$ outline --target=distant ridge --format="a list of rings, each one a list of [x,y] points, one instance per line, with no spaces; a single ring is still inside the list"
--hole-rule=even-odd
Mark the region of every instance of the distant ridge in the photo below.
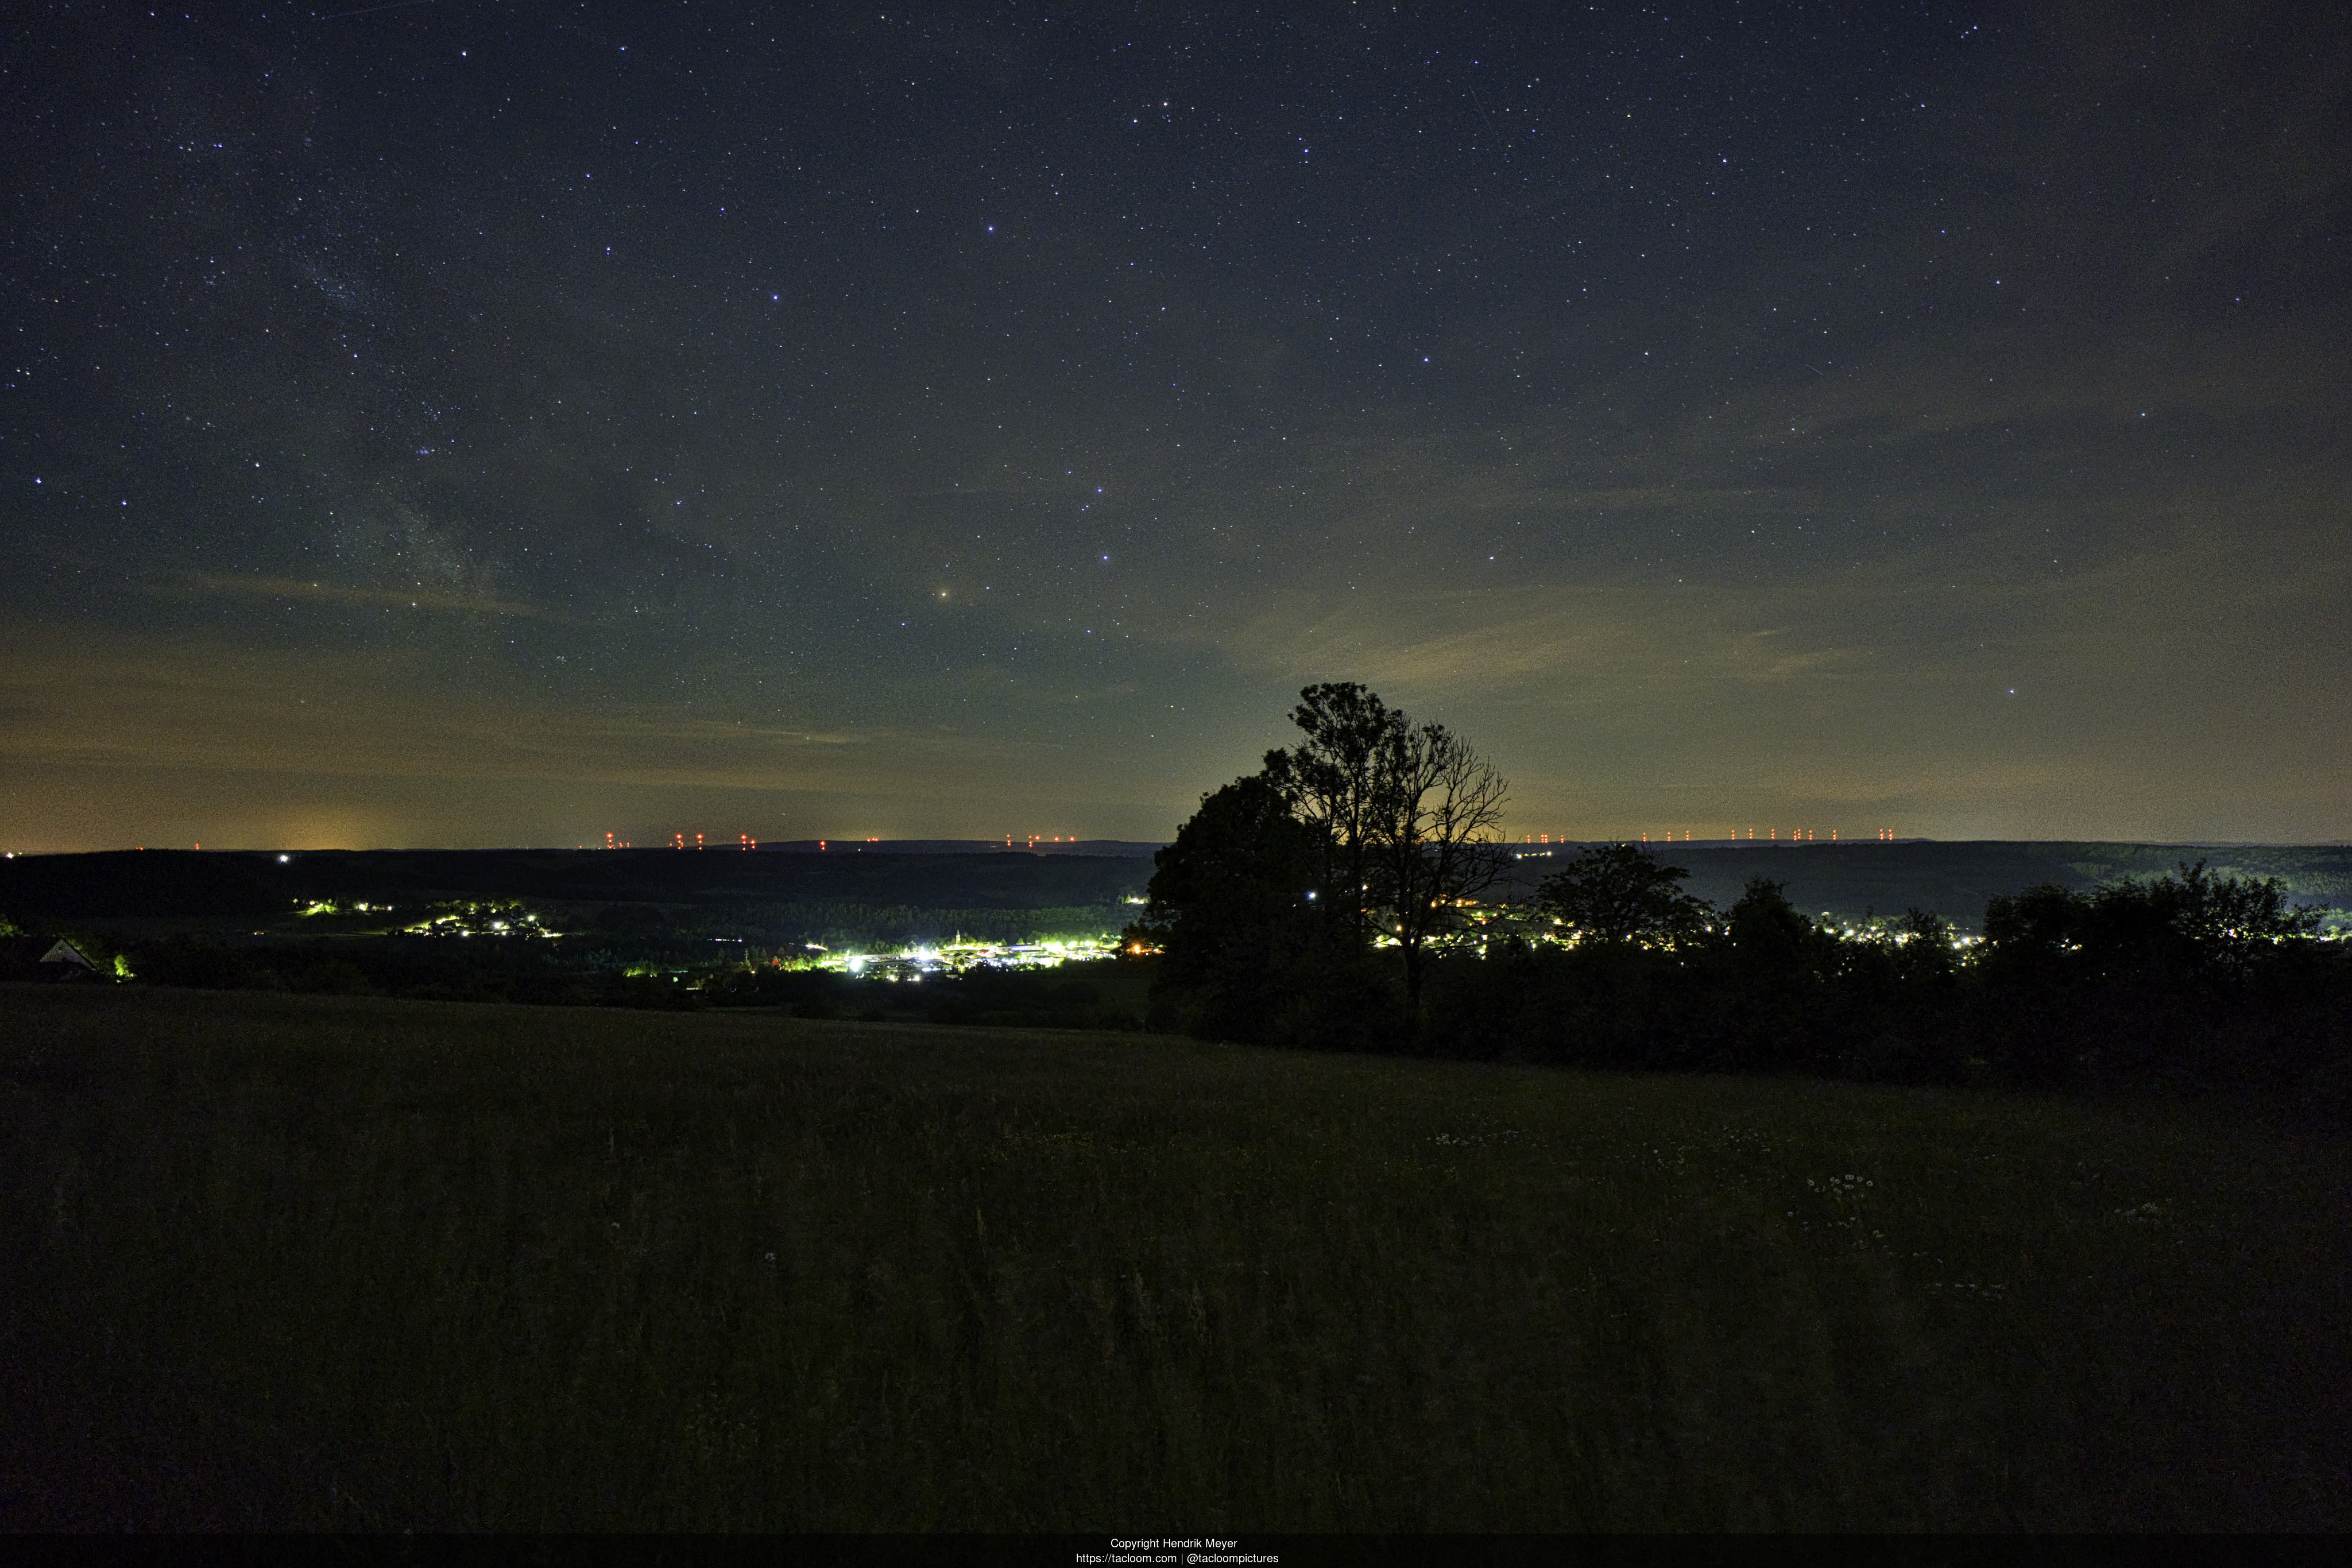
[[[1152,873],[1153,842],[1095,840],[1004,845],[1003,841],[825,841],[690,850],[123,851],[0,859],[0,915],[128,917],[281,914],[297,898],[400,902],[500,896],[583,903],[761,904],[817,900],[940,909],[1121,908],[1142,894]],[[1973,930],[1991,896],[2046,883],[2081,890],[2117,879],[2158,876],[2200,859],[2219,874],[2276,878],[2294,902],[2352,914],[2352,846],[1988,841],[1742,841],[1653,843],[1656,856],[1690,872],[1687,891],[1727,906],[1754,876],[1780,883],[1801,910],[1843,918],[1897,915],[1916,905]],[[1580,843],[1509,844],[1516,857],[1500,897],[1524,896],[1575,856]]]
[[[751,853],[735,845],[697,849],[409,851],[120,851],[63,855],[22,855],[0,862],[0,915],[126,917],[280,915],[298,900],[368,901],[404,904],[451,898],[514,897],[573,904],[623,903],[748,904],[817,901],[951,909],[1118,908],[1141,893],[1153,866],[1137,854],[1089,853],[1072,843],[1005,852],[1000,840],[993,850],[919,852],[899,844],[833,845],[827,852]]]
[[[1160,841],[1098,840],[1032,841],[1025,838],[987,840],[813,840],[762,841],[758,848],[762,852],[863,852],[921,855],[1021,852],[1123,859],[1149,859],[1165,845]]]
[[[1738,897],[1748,878],[1760,876],[1783,883],[1788,896],[1802,910],[1845,919],[1900,914],[1913,906],[1937,913],[1965,929],[1976,928],[1990,897],[2047,883],[2079,891],[2120,879],[2162,876],[2185,862],[2205,861],[2215,873],[2249,878],[2275,877],[2294,903],[2352,910],[2352,849],[2341,844],[2154,843],[2108,841],[1700,841],[1649,843],[1655,856],[1691,873],[1686,890],[1723,906]],[[1512,890],[1523,893],[1567,863],[1583,844],[1513,844]]]

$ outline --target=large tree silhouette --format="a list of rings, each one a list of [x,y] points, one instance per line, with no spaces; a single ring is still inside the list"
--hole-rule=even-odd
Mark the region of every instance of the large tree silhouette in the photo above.
[[[1396,754],[1411,735],[1410,720],[1360,684],[1328,683],[1306,687],[1290,716],[1305,736],[1297,746],[1266,753],[1262,777],[1278,792],[1291,815],[1318,832],[1321,849],[1318,880],[1318,899],[1327,917],[1341,924],[1354,941],[1369,942],[1376,926],[1376,898],[1372,884],[1373,859],[1380,832],[1393,810],[1384,800]]]
[[[1143,918],[1131,933],[1160,947],[1163,956],[1153,991],[1189,1031],[1214,1038],[1263,1040],[1315,947],[1318,921],[1312,895],[1328,857],[1320,833],[1293,816],[1284,797],[1262,776],[1249,776],[1204,796],[1200,809],[1156,856]]]
[[[1507,792],[1503,775],[1443,724],[1416,723],[1358,683],[1330,683],[1306,687],[1291,716],[1304,734],[1299,744],[1267,753],[1264,777],[1280,792],[1296,818],[1317,831],[1327,867],[1318,893],[1328,914],[1360,946],[1386,937],[1400,948],[1407,1000],[1418,1007],[1432,950],[1461,925],[1465,905],[1496,883],[1508,866],[1507,854],[1496,838]]]
[[[1537,889],[1537,901],[1580,942],[1668,948],[1687,945],[1706,931],[1717,914],[1709,904],[1684,892],[1678,884],[1690,874],[1685,869],[1661,862],[1643,847],[1630,842],[1585,846],[1570,864],[1545,880]]]

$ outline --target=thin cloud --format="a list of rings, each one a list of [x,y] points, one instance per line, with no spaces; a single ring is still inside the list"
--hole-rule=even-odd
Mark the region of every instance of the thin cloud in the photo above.
[[[650,705],[519,706],[491,695],[450,693],[418,659],[256,653],[196,643],[122,643],[101,648],[20,639],[0,664],[0,764],[89,766],[138,769],[200,768],[247,773],[367,779],[494,780],[754,791],[851,793],[874,800],[948,798],[975,775],[1024,776],[1048,766],[1068,773],[1071,760],[1056,747],[884,727],[866,731],[683,715]]]
[[[167,584],[158,585],[150,591],[164,594],[199,596],[218,595],[294,600],[303,601],[500,616],[568,625],[583,625],[591,622],[522,601],[493,598],[487,595],[427,589],[399,590],[280,577],[250,577],[212,573],[192,573]]]

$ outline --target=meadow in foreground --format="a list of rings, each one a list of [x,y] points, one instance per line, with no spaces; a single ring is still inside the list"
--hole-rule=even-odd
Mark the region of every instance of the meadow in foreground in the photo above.
[[[2339,1146],[2196,1107],[2117,1107],[1779,1080],[1637,1076],[1222,1048],[1171,1039],[158,990],[7,988],[0,997],[0,1504],[12,1526],[151,1524],[432,1529],[1145,1530],[2346,1529],[2352,1511],[2352,1332],[2345,1319],[2347,1158]]]

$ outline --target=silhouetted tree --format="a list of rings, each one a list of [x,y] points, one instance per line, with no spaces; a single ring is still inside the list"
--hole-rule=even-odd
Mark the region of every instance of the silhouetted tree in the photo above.
[[[1389,915],[1402,954],[1408,1004],[1418,1008],[1432,951],[1464,926],[1465,909],[1504,876],[1509,866],[1508,852],[1495,836],[1507,798],[1507,783],[1498,770],[1444,726],[1433,723],[1417,726],[1393,744],[1385,800],[1389,813],[1376,840],[1372,890]]]
[[[1833,1054],[1834,1047],[1819,1028],[1840,955],[1838,936],[1818,925],[1787,899],[1784,883],[1756,875],[1725,915],[1735,1016],[1727,1065],[1775,1069],[1819,1062]]]
[[[1376,925],[1371,863],[1380,832],[1394,813],[1392,773],[1397,752],[1410,741],[1411,721],[1359,683],[1326,683],[1306,687],[1289,717],[1305,734],[1297,746],[1266,753],[1263,776],[1281,796],[1290,814],[1320,832],[1320,860],[1316,883],[1325,917],[1342,923],[1354,941],[1368,943]]]
[[[2104,886],[2089,897],[2085,929],[2093,948],[2139,967],[2169,966],[2182,980],[2242,984],[2263,952],[2315,935],[2323,912],[2289,905],[2284,891],[2273,877],[2251,880],[2210,873],[2201,859],[2193,865],[2180,862],[2178,875]]]
[[[1642,846],[1628,842],[1584,847],[1569,865],[1540,883],[1535,894],[1538,906],[1551,914],[1580,942],[1668,948],[1687,946],[1706,932],[1717,915],[1711,904],[1682,891],[1678,884],[1690,875],[1685,869],[1663,862]]]
[[[2297,1010],[2315,1005],[2307,999],[2282,1011],[2284,990],[2257,982],[2273,974],[2307,998],[2326,992],[2325,970],[2298,963],[2318,926],[2321,912],[2294,907],[2274,879],[2245,880],[2210,873],[2201,861],[2168,876],[2077,892],[2046,884],[1988,901],[1982,946],[1970,967],[1983,1007],[1983,1026],[2003,1076],[2023,1082],[2091,1084],[2149,1080],[2186,1084],[2287,1077],[2323,1053]]]
[[[1834,939],[1790,903],[1785,893],[1786,883],[1759,876],[1748,878],[1740,898],[1727,911],[1726,923],[1733,950],[1746,968],[1818,976],[1825,958],[1834,950]]]
[[[2179,863],[2178,875],[2108,884],[2084,894],[2047,883],[1988,901],[1980,967],[2009,980],[2038,982],[2100,980],[2143,985],[2242,982],[2262,954],[2315,935],[2323,911],[2292,906],[2275,879],[2247,880],[2210,873],[2203,862]]]
[[[1161,948],[1164,956],[1153,986],[1155,998],[1191,1032],[1248,1040],[1262,1040],[1301,983],[1321,925],[1311,896],[1331,857],[1327,830],[1298,821],[1284,793],[1263,775],[1244,777],[1204,797],[1200,809],[1156,856],[1143,918],[1130,931]]]
[[[1443,724],[1416,724],[1359,684],[1307,686],[1292,716],[1307,737],[1294,748],[1269,752],[1264,775],[1283,794],[1295,816],[1320,831],[1328,845],[1324,893],[1331,918],[1345,925],[1357,946],[1388,935],[1399,946],[1408,1005],[1418,1007],[1431,951],[1461,925],[1464,906],[1495,883],[1508,867],[1507,854],[1495,838],[1507,791],[1501,774]]]
[[[1952,926],[1939,915],[1913,906],[1894,926],[1895,970],[1899,977],[1911,985],[1945,986],[1958,974],[1960,961]]]

